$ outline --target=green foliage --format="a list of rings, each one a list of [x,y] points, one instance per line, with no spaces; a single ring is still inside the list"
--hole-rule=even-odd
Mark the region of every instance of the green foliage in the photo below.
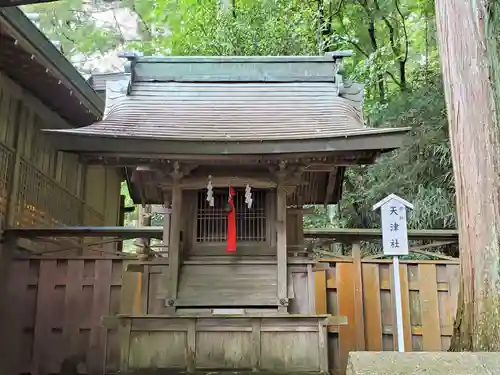
[[[410,216],[410,225],[415,228],[449,228],[455,226],[454,195],[450,151],[447,139],[447,128],[435,41],[434,0],[321,0],[310,2],[299,0],[225,0],[235,5],[225,9],[218,0],[126,0],[122,2],[96,2],[92,7],[81,0],[65,0],[28,7],[28,11],[40,13],[40,26],[49,37],[61,41],[67,55],[104,55],[110,51],[134,50],[150,55],[312,55],[334,50],[353,49],[354,55],[346,60],[345,70],[350,77],[366,83],[364,104],[367,124],[376,127],[410,126],[412,130],[401,150],[383,156],[378,165],[348,169],[341,207],[314,207],[314,212],[303,219],[306,227],[346,226],[351,227],[375,227],[379,220],[371,210],[372,203],[390,193],[399,194],[415,204],[415,210]],[[135,16],[137,31],[134,37],[127,36],[124,27],[117,18],[117,7]],[[104,23],[100,15],[104,9],[112,14]]]
[[[268,55],[317,54],[316,43],[313,29],[314,17],[312,10],[301,1],[280,0],[272,1],[262,1],[242,0],[238,1],[234,12],[221,9],[220,1],[211,0],[201,1],[185,1],[167,0],[163,2],[157,2],[153,12],[155,17],[160,17],[168,25],[169,37],[159,36],[148,41],[139,43],[135,46],[152,54],[193,55],[205,56],[210,55],[222,56],[227,55]]]
[[[408,126],[412,129],[403,147],[399,150],[381,158],[378,164],[363,168],[352,168],[346,173],[344,198],[341,211],[348,227],[378,227],[379,219],[371,209],[372,205],[389,193],[394,192],[413,202],[416,209],[409,215],[409,226],[415,228],[455,228],[454,189],[450,150],[448,140],[448,130],[445,112],[445,104],[439,76],[436,74],[427,81],[420,84],[414,91],[401,94],[385,107],[371,115],[374,126]]]

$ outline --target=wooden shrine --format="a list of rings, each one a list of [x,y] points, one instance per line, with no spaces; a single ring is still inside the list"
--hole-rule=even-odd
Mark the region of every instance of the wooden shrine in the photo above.
[[[123,167],[132,197],[137,204],[161,204],[166,208],[162,243],[168,250],[163,289],[152,297],[163,301],[162,314],[117,316],[121,332],[121,370],[126,371],[160,368],[190,370],[258,370],[278,372],[325,372],[329,369],[326,348],[327,325],[342,320],[315,314],[313,269],[316,261],[303,245],[302,209],[305,205],[336,203],[341,197],[343,175],[346,167],[373,163],[380,154],[399,147],[408,129],[374,129],[365,127],[362,118],[363,85],[344,80],[341,73],[342,53],[332,53],[317,57],[131,57],[131,75],[107,84],[105,119],[92,125],[76,129],[45,131],[61,150],[80,154],[87,163]],[[155,265],[155,260],[146,260],[143,264]],[[298,271],[308,276],[299,279]]]

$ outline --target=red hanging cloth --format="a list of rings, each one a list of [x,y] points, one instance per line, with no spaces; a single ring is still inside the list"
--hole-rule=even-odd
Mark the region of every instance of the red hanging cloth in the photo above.
[[[229,196],[228,200],[229,210],[227,221],[227,245],[226,250],[231,253],[236,251],[236,217],[234,201],[235,191],[232,187],[229,187]]]

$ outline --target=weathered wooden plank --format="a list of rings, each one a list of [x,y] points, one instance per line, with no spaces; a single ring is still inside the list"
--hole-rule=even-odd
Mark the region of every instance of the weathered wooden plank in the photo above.
[[[121,321],[118,331],[120,347],[120,362],[119,367],[120,371],[128,371],[129,367],[130,344],[131,336],[131,328],[132,322],[129,318]]]
[[[319,361],[320,355],[318,345],[318,332],[299,332],[279,334],[272,332],[261,332],[262,345],[261,354],[261,370],[274,372],[315,371],[319,371],[320,366]]]
[[[420,300],[422,319],[423,349],[426,351],[441,351],[441,329],[439,320],[438,299],[436,285],[437,285],[436,274],[436,265],[423,264],[418,266],[418,275],[420,286]]]
[[[364,290],[364,312],[366,335],[366,349],[370,351],[382,351],[383,347],[382,340],[382,323],[381,312],[380,289],[379,274],[378,265],[374,264],[362,264],[362,271]]]
[[[307,286],[308,308],[308,312],[312,314],[316,312],[315,297],[315,275],[312,268],[312,265],[307,265]],[[293,283],[293,278],[292,281]],[[325,292],[326,294],[326,289]]]
[[[188,331],[188,323],[189,319],[182,319],[181,317],[165,320],[157,317],[155,318],[137,318],[133,319],[131,330],[134,331],[151,331],[149,332],[158,331]]]
[[[251,359],[253,371],[257,371],[260,367],[261,351],[261,319],[254,319],[252,322],[252,338],[251,336],[252,346]]]
[[[145,311],[142,311],[142,302],[140,298],[142,285],[142,280],[141,273],[133,272],[128,272],[126,271],[128,267],[132,261],[123,261],[122,268],[122,285],[120,293],[120,314],[138,314],[145,313]]]
[[[196,328],[196,320],[191,320],[187,322],[186,348],[186,359],[187,369],[190,373],[196,369],[196,355],[197,351],[196,344],[196,335],[197,337]]]
[[[412,332],[410,312],[410,302],[409,291],[408,274],[407,265],[400,265],[401,299],[402,307],[403,329],[404,343],[406,352],[412,351]],[[397,346],[397,339],[395,342],[395,349]],[[394,335],[395,337],[398,335]]]
[[[6,86],[1,75],[0,77],[0,88],[1,92],[0,99],[0,113],[2,113],[2,116],[0,116],[0,140],[3,143],[7,143],[8,119],[9,112],[10,102],[13,98],[12,99],[9,91],[8,91]]]
[[[0,301],[9,301],[10,293],[9,288],[10,280],[16,276],[11,274],[12,270],[13,255],[16,245],[15,237],[7,235],[5,243],[0,243]],[[7,354],[6,358],[9,360],[0,361],[0,367],[1,373],[14,373],[13,370],[17,364],[15,363],[16,361],[12,359],[15,349],[11,346],[7,335],[0,335],[0,348],[2,352]],[[11,333],[12,326],[10,322],[15,316],[13,311],[9,306],[9,304],[2,302],[0,305],[0,324],[1,332],[7,332]]]
[[[289,312],[291,314],[315,314],[315,308],[311,312],[310,307],[311,303],[310,299],[313,299],[312,304],[314,304],[315,291],[314,290],[314,271],[311,276],[312,282],[308,278],[308,274],[304,272],[291,272],[293,270],[289,269],[291,276],[293,285],[294,294],[294,298],[290,301]]]
[[[44,375],[47,370],[47,360],[49,353],[54,349],[50,347],[51,325],[53,311],[52,310],[54,304],[53,297],[54,288],[56,284],[57,272],[57,261],[41,261],[40,268],[38,287],[37,306],[34,331],[33,358],[32,367],[32,374],[37,375]]]
[[[355,324],[356,338],[357,351],[365,351],[365,331],[364,320],[363,297],[363,284],[362,275],[361,252],[360,243],[354,243],[352,246],[353,268],[354,274],[354,296],[353,300],[354,304],[355,321],[348,324]]]
[[[315,302],[315,310],[316,314],[327,314],[327,289],[326,270],[314,271],[314,280]]]
[[[197,319],[197,331],[202,331],[218,329],[227,329],[245,331],[251,332],[252,328],[252,319],[246,317],[239,319],[233,319],[224,317],[203,318],[201,317]]]
[[[422,338],[423,334],[422,326],[414,326],[416,325],[412,326],[410,331],[409,336],[420,336],[420,340]],[[450,325],[446,326],[442,326],[441,329],[441,336],[444,337],[451,337],[453,333],[453,325]],[[394,335],[395,333],[392,325],[390,326],[384,326],[382,329],[383,334],[386,335]],[[405,351],[411,351],[413,350],[411,346],[407,350],[405,346]],[[406,346],[406,342],[405,340],[405,344]]]
[[[337,281],[338,315],[347,316],[348,324],[339,327],[340,356],[341,368],[347,368],[348,353],[351,351],[355,351],[357,346],[356,339],[356,328],[355,324],[356,320],[355,311],[355,307],[352,301],[355,284],[353,268],[353,264],[345,263],[337,264],[337,270],[336,275]]]
[[[90,336],[90,347],[88,364],[90,372],[101,373],[105,373],[105,360],[106,348],[107,330],[100,325],[101,318],[109,314],[110,298],[110,291],[112,276],[112,261],[108,260],[103,260],[95,262],[95,278],[93,294],[92,311],[92,324]]]
[[[29,322],[32,311],[26,309],[33,307],[26,303],[27,299],[29,276],[29,261],[16,262],[8,263],[10,270],[9,277],[6,290],[2,300],[7,302],[2,303],[2,308],[4,313],[1,317],[0,324],[2,334],[0,338],[2,342],[2,360],[0,360],[0,373],[5,374],[16,374],[24,372],[29,367],[29,363],[24,363],[29,360],[28,356],[23,356],[22,348],[22,343],[26,338],[24,329]],[[8,246],[13,244],[4,243],[3,245]]]
[[[276,286],[277,282],[276,265],[213,265],[209,264],[201,265],[191,265],[184,264],[181,269],[177,305],[182,306],[236,306],[277,305]],[[245,298],[241,299],[243,294]]]
[[[68,262],[64,307],[64,320],[63,324],[64,340],[68,356],[76,355],[78,350],[78,344],[79,326],[81,314],[80,310],[88,307],[82,305],[82,290],[84,267],[84,260],[72,260]]]
[[[148,313],[149,300],[150,282],[150,270],[151,266],[145,265],[143,271],[141,275],[141,291],[140,295],[141,311]]]
[[[323,322],[319,321],[318,324],[318,340],[319,362],[319,370],[324,373],[327,373],[329,369],[328,356],[328,344],[327,340],[328,336],[327,325]]]
[[[446,269],[448,277],[448,282],[449,286],[448,293],[448,302],[447,306],[448,310],[446,313],[448,316],[448,321],[452,323],[454,321],[457,311],[458,297],[460,282],[459,280],[460,276],[460,267],[457,265],[447,265]]]
[[[142,297],[144,293],[143,287],[144,285],[144,272],[142,272],[136,274],[136,283],[134,291],[133,306],[133,311],[137,312],[146,313],[148,312],[144,308],[144,306]],[[144,271],[145,267],[144,266],[143,271]]]
[[[187,369],[186,356],[186,344],[187,340],[185,332],[142,332],[133,334],[130,344],[129,355],[129,369],[157,369],[176,368]]]

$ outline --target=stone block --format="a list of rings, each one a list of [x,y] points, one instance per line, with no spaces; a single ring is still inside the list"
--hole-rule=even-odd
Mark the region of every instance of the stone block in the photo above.
[[[390,352],[351,352],[349,356],[346,375],[487,375],[500,374],[500,352],[488,353],[482,352],[410,352],[406,353]]]

